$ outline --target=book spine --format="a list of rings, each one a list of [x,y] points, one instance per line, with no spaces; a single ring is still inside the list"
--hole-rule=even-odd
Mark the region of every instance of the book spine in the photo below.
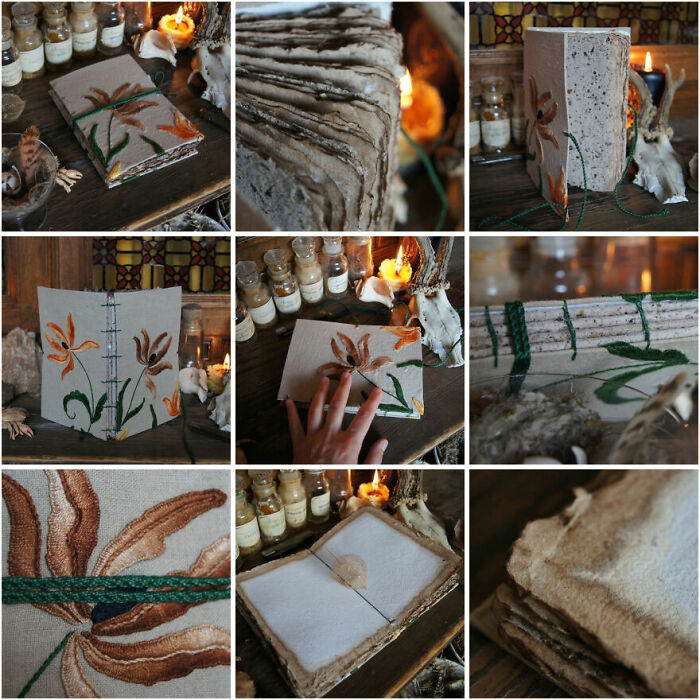
[[[108,292],[105,305],[106,311],[106,351],[105,355],[106,363],[106,378],[105,382],[107,389],[106,416],[105,429],[107,439],[117,439],[117,401],[119,384],[118,373],[118,348],[117,337],[118,333],[117,322],[117,309],[118,305],[115,300],[114,292]]]

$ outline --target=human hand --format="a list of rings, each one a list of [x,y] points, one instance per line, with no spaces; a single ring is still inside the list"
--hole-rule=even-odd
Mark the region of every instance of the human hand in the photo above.
[[[346,372],[341,375],[340,384],[331,402],[324,422],[324,408],[330,385],[329,377],[323,377],[313,398],[308,412],[307,431],[305,435],[294,401],[289,398],[285,401],[293,446],[294,464],[357,464],[361,447],[381,400],[382,392],[381,388],[375,388],[353,419],[347,430],[342,430],[344,411],[349,396],[351,384],[351,375]],[[380,464],[389,441],[381,439],[372,445],[365,460],[364,464]]]

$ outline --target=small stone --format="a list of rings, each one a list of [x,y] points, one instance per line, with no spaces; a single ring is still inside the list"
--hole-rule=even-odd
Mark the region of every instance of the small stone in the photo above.
[[[38,398],[41,392],[41,376],[40,372],[41,350],[35,340],[35,333],[26,331],[20,327],[16,327],[3,338],[2,347],[2,381],[12,385],[15,395],[26,393]]]

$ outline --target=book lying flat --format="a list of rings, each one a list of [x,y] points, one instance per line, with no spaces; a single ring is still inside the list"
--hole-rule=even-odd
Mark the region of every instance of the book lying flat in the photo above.
[[[204,137],[198,130],[170,101],[157,87],[132,56],[123,55],[86,66],[50,81],[49,93],[106,184],[111,187],[197,154],[197,145]],[[136,98],[116,104],[131,97]]]
[[[155,427],[179,415],[177,382],[181,303],[181,287],[127,292],[84,292],[38,287],[39,308],[43,354],[42,365],[41,414],[44,418],[103,439],[121,439]]]
[[[292,688],[301,697],[323,695],[377,652],[458,583],[460,557],[376,508],[368,507],[357,511],[332,529],[305,551],[261,566],[236,576],[236,595],[238,608],[277,659]],[[361,558],[365,566],[364,588],[355,589],[343,584],[334,574],[348,555]]]

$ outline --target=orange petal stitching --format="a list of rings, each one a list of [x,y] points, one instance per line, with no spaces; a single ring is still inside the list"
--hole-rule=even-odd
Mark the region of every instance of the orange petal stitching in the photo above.
[[[63,380],[66,375],[71,371],[74,369],[74,361],[73,354],[70,354],[70,359],[68,364],[64,369],[61,375],[61,380]]]
[[[45,334],[47,341],[54,349],[60,353],[68,355],[66,354],[69,352],[47,334]]]
[[[71,349],[74,352],[82,352],[85,350],[92,348],[99,348],[100,346],[95,341],[87,340],[89,341],[84,341],[81,345],[76,348]]]
[[[68,345],[68,339],[65,334],[60,327],[53,323],[49,322],[47,326],[56,332],[56,333],[60,339]]]
[[[72,317],[72,315],[69,311],[68,316],[68,344],[70,348],[74,348],[73,347],[75,340],[75,328]]]

